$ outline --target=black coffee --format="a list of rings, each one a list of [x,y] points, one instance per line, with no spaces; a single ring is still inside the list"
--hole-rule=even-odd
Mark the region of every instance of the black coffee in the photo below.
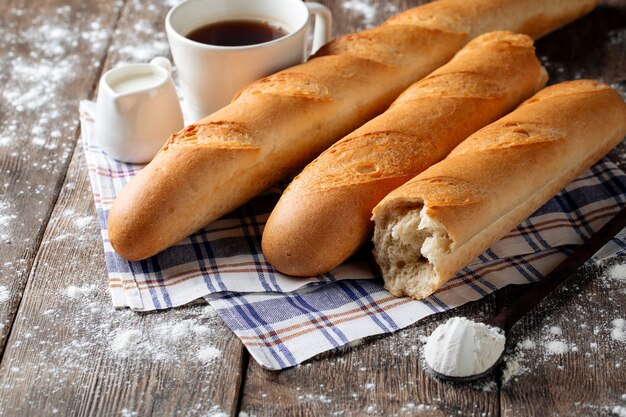
[[[262,21],[244,20],[229,20],[210,24],[197,28],[185,36],[191,40],[205,44],[223,46],[241,46],[257,44],[271,41],[286,35],[288,32],[281,28]]]

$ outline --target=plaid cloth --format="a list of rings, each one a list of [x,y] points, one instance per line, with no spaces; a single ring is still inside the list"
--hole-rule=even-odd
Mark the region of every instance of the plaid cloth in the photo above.
[[[81,103],[81,115],[83,144],[103,239],[113,305],[140,311],[165,309],[185,304],[204,296],[262,366],[279,370],[295,365],[319,353],[370,335],[393,332],[428,316],[481,298],[509,284],[524,284],[540,279],[566,257],[573,245],[578,245],[603,225],[622,207],[626,206],[626,175],[606,158],[586,172],[514,230],[484,253],[432,296],[420,301],[394,297],[384,290],[381,280],[376,278],[371,257],[366,254],[358,255],[334,270],[321,276],[298,280],[276,272],[264,259],[260,245],[262,229],[281,192],[281,188],[274,188],[169,249],[145,261],[129,262],[118,256],[111,247],[107,235],[107,216],[116,194],[142,167],[116,161],[106,155],[93,140],[93,121],[85,104]],[[626,229],[595,255],[597,260],[626,253]]]

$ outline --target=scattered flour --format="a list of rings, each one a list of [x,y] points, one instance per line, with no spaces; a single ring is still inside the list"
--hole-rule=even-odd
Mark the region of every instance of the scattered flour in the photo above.
[[[39,384],[47,386],[51,395],[67,389],[84,392],[92,389],[90,380],[75,376],[94,371],[100,365],[100,360],[94,361],[94,357],[121,365],[124,361],[132,361],[131,367],[154,363],[167,364],[173,369],[182,364],[191,367],[199,367],[205,362],[196,355],[199,347],[220,347],[215,337],[217,331],[225,331],[213,309],[207,305],[194,305],[161,313],[140,314],[127,310],[113,310],[104,286],[99,286],[93,296],[73,298],[67,296],[53,297],[54,304],[43,308],[36,321],[27,318],[28,330],[10,344],[6,349],[19,349],[28,354],[17,357],[6,369],[19,369],[11,381],[0,382],[0,411],[9,393],[26,384]],[[189,410],[184,414],[188,417],[199,417],[207,413],[209,406],[203,404],[196,410]],[[129,382],[125,379],[109,381],[121,390]],[[212,366],[205,366],[202,372],[210,375],[214,372]],[[76,294],[91,286],[78,284]],[[206,357],[215,356],[216,351],[206,350]],[[57,415],[64,415],[66,409],[60,408]],[[217,416],[220,411],[211,409],[211,415]],[[138,409],[126,406],[128,413]],[[27,382],[21,375],[29,375]],[[212,385],[207,384],[206,390],[212,389]],[[95,257],[101,263],[101,254]]]
[[[532,370],[532,366],[526,362],[528,362],[527,354],[531,354],[535,362],[532,364],[542,363],[551,356],[564,354],[570,351],[577,351],[576,344],[568,344],[563,337],[563,330],[560,326],[552,325],[546,325],[543,329],[544,333],[539,342],[527,338],[518,343],[512,353],[505,357],[502,378],[502,383],[505,384],[512,380],[516,380],[520,376]],[[536,357],[538,352],[539,358]]]
[[[377,13],[377,9],[373,2],[360,0],[347,0],[342,3],[342,7],[347,10],[357,14],[361,16],[365,24],[369,27],[373,26]]]
[[[140,341],[142,336],[142,332],[137,329],[130,329],[126,330],[123,330],[117,334],[115,336],[111,344],[111,348],[114,352],[119,354],[123,356],[127,356]]]
[[[96,285],[92,284],[89,284],[78,287],[73,285],[69,286],[64,289],[64,294],[68,297],[73,299],[77,299],[94,295],[97,291]]]
[[[8,301],[10,297],[10,293],[8,288],[5,286],[0,286],[0,305],[1,305]]]
[[[121,415],[123,417],[134,417],[138,416],[138,412],[130,410],[126,408],[124,408],[123,410],[122,408]]]
[[[130,13],[136,16],[146,16],[139,19],[134,23],[134,30],[128,32],[125,37],[123,44],[119,44],[112,47],[112,52],[117,53],[119,61],[117,65],[122,65],[130,63],[148,62],[153,58],[157,56],[167,56],[169,52],[169,48],[165,31],[161,26],[155,25],[150,18],[150,14],[145,13],[145,3],[141,0],[132,0],[129,7],[133,9]],[[167,8],[172,6],[163,5]]]
[[[8,179],[4,186],[8,199],[16,201],[16,196],[26,193],[33,195],[47,195],[46,184],[36,184],[21,175],[11,175],[16,168],[29,171],[41,176],[58,177],[65,168],[75,146],[75,133],[78,125],[76,92],[83,91],[88,94],[92,83],[86,75],[86,68],[94,67],[90,73],[97,74],[112,31],[104,28],[102,18],[82,7],[63,6],[55,8],[43,4],[41,12],[27,13],[29,2],[14,3],[0,26],[0,83],[3,87],[0,93],[0,106],[3,115],[0,119],[0,148],[5,148],[5,155],[10,162],[3,174]],[[16,236],[22,236],[25,221],[18,223],[20,218],[43,222],[41,210],[21,207],[6,209],[0,201],[0,242],[10,242]],[[115,0],[96,7],[111,8],[111,15],[117,15],[125,2]],[[0,194],[4,191],[0,184]]]
[[[577,347],[575,344],[567,342],[563,335],[563,331],[562,327],[555,325],[545,325],[543,329],[544,334],[540,341],[540,350],[545,356],[560,355],[572,351],[577,351]],[[529,347],[531,342],[535,343],[529,340]]]
[[[90,34],[92,28],[86,27],[86,19],[94,20],[93,16],[74,14],[69,7],[60,13],[34,17],[29,28],[19,32],[14,22],[8,21],[7,25],[0,28],[0,49],[5,57],[0,65],[2,73],[11,74],[11,78],[19,82],[6,82],[0,97],[0,103],[18,113],[37,111],[36,122],[30,126],[31,131],[23,132],[15,123],[15,118],[4,118],[0,124],[0,134],[2,145],[7,146],[28,140],[32,145],[54,150],[59,144],[49,140],[52,137],[61,138],[63,131],[75,128],[75,124],[65,123],[56,127],[53,121],[70,112],[75,112],[75,100],[62,93],[67,86],[78,80],[81,74],[77,69],[81,64],[78,54],[72,53],[78,49],[98,46],[97,53],[101,53],[105,42],[96,45],[81,41],[81,33]],[[38,166],[46,169],[55,167],[46,156]],[[70,144],[69,142],[60,145],[69,148],[60,152],[55,156],[69,157]],[[19,54],[16,52],[27,47],[30,51],[29,55]]]
[[[197,353],[197,356],[200,361],[207,363],[213,362],[222,355],[222,352],[218,349],[212,346],[202,347]]]
[[[626,281],[626,264],[616,264],[612,266],[608,269],[608,270],[604,276],[608,279],[610,280],[621,281]]]
[[[552,326],[549,328],[549,332],[553,335],[558,336],[562,335],[562,329],[558,326]]]
[[[78,227],[82,229],[88,226],[94,221],[94,217],[92,216],[81,216],[75,219],[74,220],[74,224]]]
[[[178,320],[168,320],[164,317],[159,317],[149,327],[142,330],[134,328],[121,328],[114,332],[110,346],[111,351],[118,356],[125,358],[140,358],[164,362],[179,361],[183,358],[188,356],[189,346],[204,346],[196,352],[195,358],[200,362],[211,363],[221,356],[222,352],[211,343],[212,329],[208,326],[199,323],[195,320],[188,319]],[[203,309],[202,317],[213,314],[213,309],[209,305]]]
[[[313,394],[304,394],[298,396],[298,400],[311,401],[318,401],[324,403],[331,403],[332,399],[325,395]]]
[[[613,415],[617,416],[618,417],[626,417],[626,407],[622,406],[614,406],[611,411]]]
[[[618,318],[611,321],[613,327],[611,331],[611,335],[612,339],[618,341],[622,342],[626,342],[626,322],[623,318]]]
[[[566,353],[569,349],[567,344],[565,342],[557,340],[551,340],[553,341],[549,341],[546,345],[547,353],[550,354],[562,354]]]
[[[416,411],[424,411],[434,409],[432,410],[437,409],[437,407],[426,404],[416,404],[412,402],[409,402],[404,406],[400,408],[400,412],[403,413],[410,413]]]
[[[505,357],[505,365],[502,376],[502,383],[505,384],[511,380],[514,379],[523,374],[529,370],[521,363],[525,356],[523,352],[518,351],[513,355]]]
[[[536,343],[533,341],[529,339],[525,339],[525,340],[521,342],[519,346],[523,349],[533,349],[536,347]]]
[[[342,8],[361,18],[363,28],[370,28],[383,21],[392,15],[396,14],[401,10],[394,4],[383,2],[377,2],[373,0],[344,0],[342,4],[341,3]]]
[[[626,29],[620,28],[621,29],[616,29],[612,30],[607,33],[608,37],[608,45],[611,46],[621,46],[626,45]]]
[[[229,417],[229,414],[226,413],[222,411],[220,406],[214,405],[216,406],[212,406],[210,410],[206,413],[201,416],[203,417]]]

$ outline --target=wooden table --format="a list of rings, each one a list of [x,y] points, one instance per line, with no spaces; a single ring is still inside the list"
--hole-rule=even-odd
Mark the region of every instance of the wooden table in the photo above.
[[[613,319],[626,317],[626,292],[623,281],[608,280],[597,266],[587,268],[515,328],[513,345],[527,338],[539,347],[522,351],[521,363],[529,370],[506,382],[500,374],[478,384],[458,386],[442,383],[426,375],[419,356],[424,336],[447,316],[441,314],[390,336],[372,338],[361,344],[330,353],[283,372],[268,372],[255,363],[232,333],[202,304],[160,313],[139,314],[111,309],[102,246],[77,121],[77,104],[79,99],[93,97],[102,72],[123,61],[144,61],[168,51],[162,23],[172,0],[47,0],[33,1],[5,0],[0,3],[0,290],[0,416],[214,416],[219,415],[280,416],[303,415],[328,416],[376,415],[475,416],[584,415],[603,416],[626,411],[626,386],[626,343],[611,333]],[[606,2],[590,15],[538,42],[537,49],[549,71],[552,83],[582,77],[601,79],[626,92],[626,0]],[[335,15],[335,36],[382,22],[388,16],[420,2],[408,0],[325,1]],[[453,312],[476,317],[491,315],[515,298],[518,288],[510,288]],[[122,329],[135,329],[140,335],[153,335],[130,354],[124,354],[114,337]],[[200,337],[173,340],[163,336],[178,323],[197,323]],[[223,354],[211,363],[199,362],[196,353],[203,340],[210,340]],[[568,348],[564,354],[547,354],[541,346],[553,339],[563,340]],[[624,142],[610,157],[626,170],[626,146]]]

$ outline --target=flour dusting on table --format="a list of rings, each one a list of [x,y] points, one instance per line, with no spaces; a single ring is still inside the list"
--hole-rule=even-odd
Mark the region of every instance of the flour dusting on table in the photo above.
[[[218,349],[212,346],[207,346],[199,349],[197,353],[198,359],[203,362],[208,363],[214,362],[216,359],[222,356],[222,352]]]
[[[604,275],[605,279],[608,279],[613,281],[617,281],[626,282],[626,264],[615,264],[608,269],[606,274]]]
[[[123,417],[134,417],[138,416],[138,412],[130,410],[131,409],[124,408],[123,410],[122,408],[121,415]]]
[[[10,233],[10,229],[11,223],[17,219],[17,214],[13,211],[11,206],[8,202],[0,201],[0,243],[6,243],[10,242],[11,238]],[[5,184],[5,188],[8,187],[9,184]]]
[[[65,288],[64,294],[68,297],[73,299],[77,299],[90,296],[94,294],[97,290],[96,285],[92,284],[87,284],[82,286],[77,286],[71,285]]]
[[[611,411],[615,416],[620,417],[626,417],[626,406],[614,406],[611,410]]]
[[[527,337],[518,342],[505,358],[502,382],[505,384],[531,373],[539,371],[550,361],[555,360],[561,356],[571,354],[578,355],[579,360],[591,369],[596,366],[595,358],[601,358],[609,362],[610,366],[621,367],[623,358],[616,358],[614,362],[610,356],[604,356],[613,349],[614,343],[626,343],[626,321],[619,313],[619,306],[605,301],[610,302],[617,292],[625,293],[626,267],[623,258],[617,258],[595,266],[589,278],[585,277],[579,281],[567,282],[563,285],[571,293],[564,295],[568,307],[581,309],[582,306],[577,307],[577,298],[586,296],[580,287],[587,279],[592,280],[587,285],[596,285],[607,295],[592,302],[597,303],[593,314],[606,324],[591,326],[584,322],[578,322],[576,317],[556,310],[548,313],[543,319],[543,326],[531,337]],[[568,371],[567,365],[557,365],[557,369]],[[546,299],[543,305],[550,305],[554,300]],[[575,342],[582,339],[588,340],[584,344]],[[596,407],[592,404],[581,404],[586,407]],[[598,278],[592,278],[596,273]]]
[[[626,321],[621,318],[615,318],[611,323],[613,327],[611,331],[611,336],[613,340],[622,342],[626,342]]]
[[[206,413],[202,414],[202,417],[229,417],[229,414],[225,413],[219,406],[215,405],[210,408]]]
[[[5,286],[0,286],[0,305],[4,304],[6,302],[10,299],[10,293],[9,289]]]
[[[200,363],[210,363],[221,357],[222,352],[211,343],[212,328],[201,324],[195,319],[173,319],[167,315],[171,312],[167,312],[151,321],[141,328],[135,328],[121,327],[111,333],[112,339],[110,350],[116,355],[123,358],[130,358],[145,359],[160,362],[180,362],[182,358],[195,356],[196,361]],[[199,316],[210,317],[215,316],[211,306],[206,306]]]
[[[35,17],[26,30],[17,30],[17,21],[7,20],[0,30],[0,50],[4,51],[5,59],[0,61],[0,73],[7,74],[0,81],[9,81],[4,84],[0,99],[3,108],[9,109],[20,117],[5,117],[0,122],[0,146],[8,146],[28,142],[32,145],[52,150],[60,146],[67,149],[68,153],[56,152],[56,157],[68,158],[74,137],[62,137],[77,127],[77,120],[56,124],[56,120],[69,113],[75,113],[77,104],[76,99],[66,94],[67,89],[77,85],[81,80],[85,63],[75,51],[82,50],[91,50],[95,61],[86,64],[99,68],[101,63],[98,57],[102,54],[110,35],[104,28],[101,18],[75,11],[68,5],[57,8],[51,13]],[[19,121],[21,117],[26,117],[33,112],[37,112],[37,117],[29,117],[33,122],[29,131],[25,131]],[[39,163],[46,169],[57,170],[52,160],[45,159]],[[117,1],[107,6],[119,9],[122,3]],[[25,11],[17,8],[12,12],[19,16]],[[31,52],[27,55],[19,52],[25,48]]]
[[[157,56],[168,56],[169,50],[166,33],[163,26],[155,24],[154,19],[154,13],[145,13],[145,9],[150,7],[140,0],[132,0],[129,6],[132,10],[129,14],[140,17],[134,21],[133,30],[125,32],[125,38],[111,47],[111,52],[118,55],[116,66],[132,63],[148,62],[153,58]],[[170,1],[165,6],[169,8],[174,1]]]
[[[397,5],[390,3],[382,2],[378,2],[374,0],[344,0],[341,6],[348,12],[361,20],[361,29],[371,28],[382,22],[392,15],[396,14],[400,11]]]
[[[170,366],[191,366],[201,368],[209,378],[213,373],[212,365],[223,355],[220,346],[221,340],[216,340],[216,329],[224,330],[214,310],[208,305],[193,305],[157,314],[139,314],[126,310],[115,310],[111,308],[105,286],[86,283],[91,277],[85,277],[85,283],[59,287],[58,296],[49,298],[54,304],[44,306],[39,314],[38,324],[19,333],[6,348],[23,350],[26,356],[12,357],[6,365],[16,376],[11,380],[0,384],[0,409],[2,409],[2,398],[13,389],[13,383],[19,383],[27,374],[31,382],[54,380],[58,390],[68,389],[89,390],[89,380],[75,377],[94,368],[94,356],[101,359],[111,366],[118,366],[127,361],[142,367],[157,367],[164,363]],[[218,415],[219,410],[215,410],[204,404],[194,413],[188,412],[189,416]],[[127,415],[132,416],[136,409],[127,407]],[[62,277],[51,277],[51,281],[61,282]],[[0,287],[0,295],[8,291],[7,287]],[[113,383],[125,384],[124,379]],[[24,357],[29,357],[29,361],[23,363]],[[129,369],[136,365],[124,365]]]

